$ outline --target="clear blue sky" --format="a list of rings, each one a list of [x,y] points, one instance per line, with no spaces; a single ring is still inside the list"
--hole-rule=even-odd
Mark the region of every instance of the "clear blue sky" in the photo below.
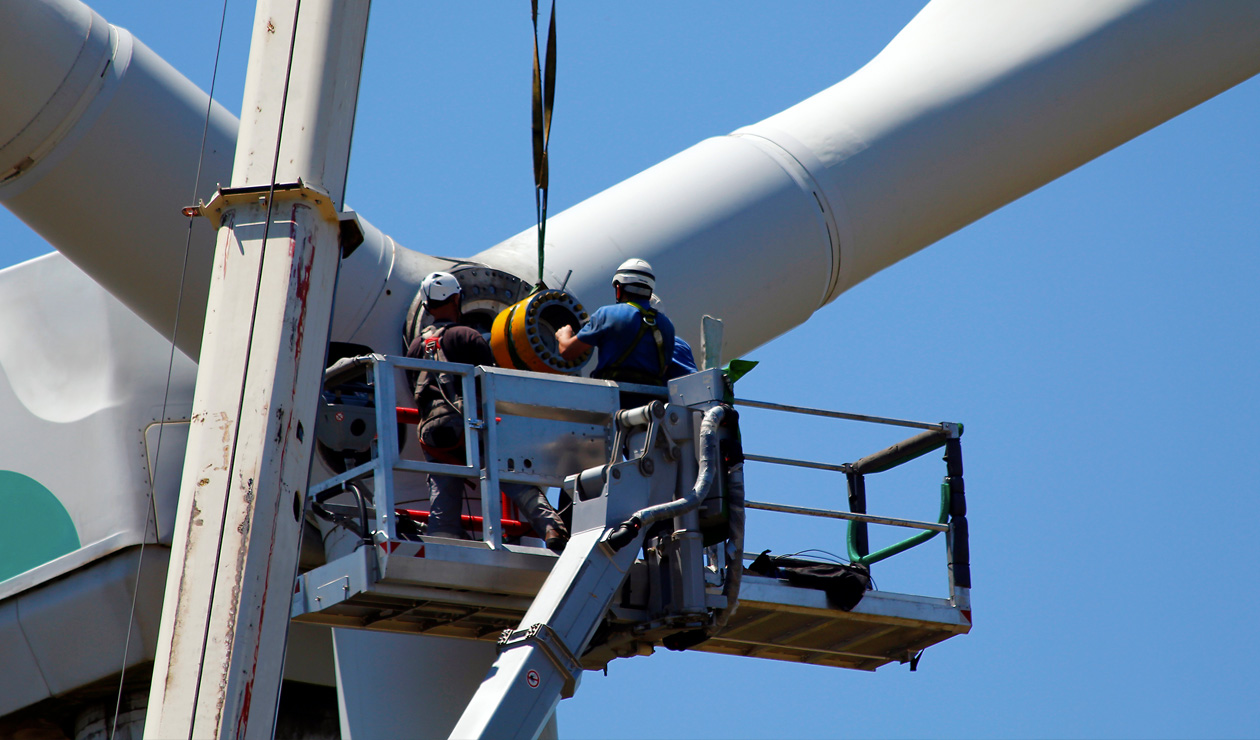
[[[974,630],[927,651],[917,673],[893,665],[871,674],[750,659],[665,653],[613,663],[608,676],[587,674],[576,697],[560,704],[560,728],[566,737],[1260,737],[1260,655],[1256,634],[1260,506],[1259,298],[1260,254],[1260,82],[1253,80],[1114,151],[859,285],[797,329],[751,355],[763,364],[738,387],[741,396],[899,417],[963,422],[972,540]],[[555,213],[701,140],[762,119],[846,77],[875,55],[916,12],[918,3],[884,2],[561,3],[557,102],[552,135],[552,206]],[[433,254],[471,255],[529,226],[533,218],[529,149],[530,31],[527,2],[406,3],[378,0],[373,11],[348,192],[348,202],[401,244]],[[204,88],[210,85],[219,5],[117,0],[95,5],[109,21],[128,28]],[[749,413],[744,428],[749,450],[837,462],[855,459],[889,441],[827,426],[792,427],[777,418]],[[880,513],[929,519],[941,471],[933,456],[901,477],[871,481],[871,509]],[[750,548],[842,550],[843,529],[766,516],[750,520]],[[750,498],[841,507],[842,480],[750,470]],[[881,588],[944,595],[943,547],[935,541],[900,564],[875,571]],[[238,111],[252,8],[232,0],[217,98]],[[48,248],[5,211],[0,214],[0,265],[16,264]],[[757,301],[757,286],[730,286]]]

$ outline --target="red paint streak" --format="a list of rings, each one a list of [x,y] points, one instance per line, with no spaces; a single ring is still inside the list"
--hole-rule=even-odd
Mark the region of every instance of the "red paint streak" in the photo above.
[[[972,610],[960,610],[961,613],[966,620],[967,620],[968,624],[972,624]]]
[[[284,441],[291,438],[294,417],[293,410],[297,408],[298,377],[304,337],[307,306],[313,263],[313,249],[310,244],[311,238],[309,231],[302,236],[304,249],[301,254],[297,254],[298,232],[298,209],[307,207],[294,203],[290,216],[290,229],[288,251],[290,259],[290,274],[289,283],[292,294],[298,305],[298,313],[290,327],[293,374],[290,384],[289,415],[285,425]],[[280,452],[279,469],[282,480],[288,446],[287,443],[282,443]]]
[[[275,546],[276,524],[278,517],[278,510],[273,517],[266,572],[264,576],[262,591],[263,595],[259,610],[258,624],[255,630],[255,643],[247,681],[244,688],[241,709],[236,722],[236,737],[241,738],[245,736],[250,714],[250,710],[252,702],[252,687],[255,679],[266,608],[268,585],[270,581],[270,572]]]
[[[242,737],[245,733],[248,721],[250,707],[252,700],[252,678],[246,685],[244,695],[241,714],[238,722],[237,737]]]
[[[271,567],[273,563],[280,509],[281,496],[277,494],[275,498],[275,506],[272,513],[267,564],[262,582],[262,599],[259,607],[257,628],[255,630],[255,642],[247,680],[244,689],[240,712],[236,724],[236,738],[245,737],[252,700],[252,688],[256,674],[266,609]],[[276,491],[283,489],[277,480]],[[282,445],[281,461],[283,461],[283,452],[286,446]],[[283,463],[281,462],[280,472],[283,476]]]
[[[313,233],[308,229],[302,232],[302,251],[297,255],[298,225],[297,220],[299,207],[306,208],[295,204],[292,210],[290,225],[289,254],[291,261],[290,283],[293,287],[293,295],[298,305],[298,311],[291,341],[294,358],[300,358],[304,340],[305,325],[314,255]],[[295,382],[297,369],[295,362]]]
[[[304,339],[306,314],[314,259],[313,236],[308,230],[301,235],[303,251],[298,255],[298,209],[307,207],[295,204],[291,212],[289,241],[290,273],[290,285],[293,297],[297,304],[297,314],[291,326],[291,347],[293,362],[293,377],[290,387],[290,403],[283,438],[286,442],[291,438],[298,381],[298,372]],[[262,583],[263,595],[260,607],[252,658],[242,698],[241,709],[236,721],[236,738],[244,737],[247,728],[252,700],[252,688],[256,673],[266,608],[267,594],[277,534],[281,496],[277,495],[272,520],[267,565]],[[282,441],[277,469],[280,477],[275,489],[281,491],[288,445]]]

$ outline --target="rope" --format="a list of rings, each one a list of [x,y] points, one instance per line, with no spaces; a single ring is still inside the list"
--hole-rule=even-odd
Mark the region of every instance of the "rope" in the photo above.
[[[532,112],[532,134],[536,213],[538,224],[538,281],[535,292],[544,287],[544,249],[548,199],[549,171],[548,149],[555,88],[556,42],[555,0],[552,0],[545,56],[545,65],[540,67],[538,40],[538,0],[531,0],[531,7],[534,32],[534,50]]]
[[[189,219],[177,298],[174,324],[172,329],[163,401],[146,508],[146,520],[139,551],[134,588],[130,608],[120,676],[112,722],[108,738],[113,739],[116,734],[125,682],[132,630],[134,626],[140,582],[150,521],[157,522],[154,506],[156,479],[160,466],[162,446],[177,337],[186,277],[186,271],[190,249],[193,220]],[[220,26],[205,116],[191,203],[196,203],[208,135],[209,120],[213,104],[227,11],[227,0],[224,0],[221,13]]]

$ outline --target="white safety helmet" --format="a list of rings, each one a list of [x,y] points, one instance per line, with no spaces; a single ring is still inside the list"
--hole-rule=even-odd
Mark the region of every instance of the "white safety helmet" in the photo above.
[[[459,282],[452,274],[444,272],[433,272],[422,281],[420,291],[426,303],[439,303],[461,293],[461,288]]]
[[[633,292],[646,293],[650,295],[655,290],[655,277],[652,267],[647,261],[636,258],[626,260],[620,265],[613,277],[613,284],[628,288]]]

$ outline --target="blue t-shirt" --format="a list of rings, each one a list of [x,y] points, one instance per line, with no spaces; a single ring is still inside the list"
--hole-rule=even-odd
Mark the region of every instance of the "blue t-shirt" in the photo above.
[[[672,379],[700,371],[695,361],[692,349],[684,339],[676,336],[672,355],[667,373],[665,378]]]
[[[575,337],[581,341],[598,349],[599,355],[594,373],[598,374],[622,355],[634,340],[640,329],[641,321],[639,309],[628,303],[619,303],[598,308]],[[632,370],[664,377],[660,364],[654,334],[649,327],[619,369]],[[656,312],[656,319],[664,344],[664,354],[667,366],[674,352],[675,331],[671,321],[662,313]]]

